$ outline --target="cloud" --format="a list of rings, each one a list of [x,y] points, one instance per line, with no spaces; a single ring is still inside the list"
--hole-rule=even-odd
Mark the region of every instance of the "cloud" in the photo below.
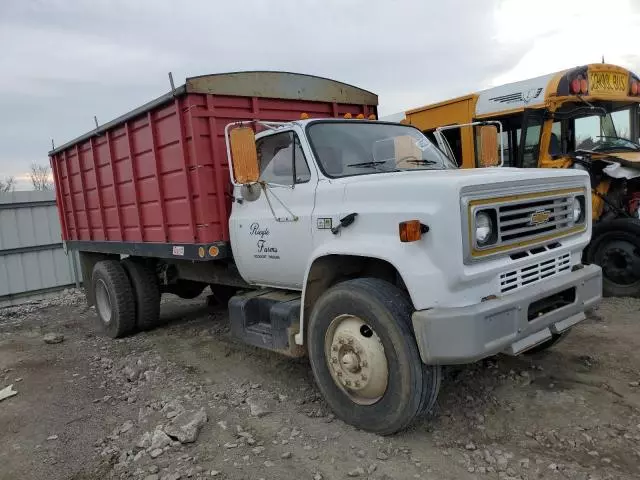
[[[602,9],[584,8],[588,0],[577,2],[554,2],[553,9],[510,1],[455,0],[447,2],[426,2],[422,0],[371,1],[363,0],[247,0],[239,3],[202,0],[23,0],[19,2],[0,2],[0,176],[25,173],[32,162],[46,163],[52,137],[59,145],[93,128],[93,114],[103,123],[168,91],[167,72],[172,71],[178,85],[188,76],[238,70],[287,70],[330,77],[379,93],[383,115],[485,88],[499,80],[524,77],[539,67],[545,72],[576,63],[581,42],[574,37],[568,43],[563,33],[567,28],[589,34],[571,21],[557,22],[559,4],[571,3],[587,13],[578,20],[592,23],[602,16]],[[610,40],[611,61],[635,62],[635,42],[621,43]],[[630,32],[639,29],[630,15],[616,18]],[[599,35],[593,34],[592,48],[597,48]],[[552,51],[551,62],[541,52]],[[621,0],[616,9],[629,5]],[[560,11],[571,15],[570,7]]]
[[[529,8],[523,8],[522,0],[506,0],[501,3],[494,13],[497,28],[494,37],[498,46],[522,45],[527,52],[509,69],[495,76],[491,81],[491,85],[499,85],[558,71],[580,65],[600,62],[603,55],[606,62],[616,64],[638,72],[640,68],[640,56],[636,54],[637,34],[640,29],[640,5],[630,0],[608,0],[604,9],[601,0],[582,0],[578,2],[551,0],[539,0]]]

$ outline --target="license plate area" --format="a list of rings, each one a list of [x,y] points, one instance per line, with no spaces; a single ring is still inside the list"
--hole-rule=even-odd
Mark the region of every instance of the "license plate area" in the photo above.
[[[576,287],[571,287],[571,288],[561,291],[549,296],[535,301],[530,304],[528,310],[527,315],[530,322],[546,314],[563,307],[574,303],[576,298]]]

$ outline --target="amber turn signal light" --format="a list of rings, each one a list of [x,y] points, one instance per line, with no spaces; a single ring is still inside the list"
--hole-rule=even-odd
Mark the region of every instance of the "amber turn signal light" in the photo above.
[[[429,227],[425,225],[421,224],[420,220],[411,220],[409,221],[401,222],[399,225],[399,236],[401,242],[412,242],[420,240],[423,233],[429,232]]]

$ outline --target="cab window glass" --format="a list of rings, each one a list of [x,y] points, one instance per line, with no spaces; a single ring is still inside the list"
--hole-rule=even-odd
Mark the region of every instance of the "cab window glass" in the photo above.
[[[304,183],[310,180],[311,175],[298,138],[293,132],[285,132],[258,139],[257,144],[258,158],[260,165],[260,179],[264,182],[285,185],[293,185],[294,183]],[[295,182],[293,177],[294,173],[293,165],[295,165]]]

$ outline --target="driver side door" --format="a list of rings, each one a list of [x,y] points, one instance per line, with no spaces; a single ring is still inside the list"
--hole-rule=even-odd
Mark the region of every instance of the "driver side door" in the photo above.
[[[310,167],[296,132],[291,130],[260,137],[256,142],[260,171],[260,181],[264,183],[257,198],[251,201],[246,199],[236,202],[230,222],[235,261],[243,277],[252,284],[295,289],[301,289],[308,260],[313,247],[311,222],[318,179],[316,170]]]

